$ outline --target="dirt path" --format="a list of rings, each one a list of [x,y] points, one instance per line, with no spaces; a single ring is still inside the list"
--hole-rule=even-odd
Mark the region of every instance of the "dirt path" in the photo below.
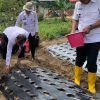
[[[47,47],[54,44],[59,44],[65,42],[66,42],[65,38],[58,38],[58,39],[43,41],[45,42],[40,43],[40,45],[37,50],[36,55],[36,60],[32,62],[30,59],[30,57],[24,60],[23,59],[21,63],[24,64],[28,65],[26,66],[35,67],[39,67],[37,66],[41,67],[45,67],[55,71],[65,77],[69,80],[73,80],[73,65],[69,63],[66,61],[61,60],[51,56],[51,54],[49,54],[46,50]],[[81,87],[85,89],[87,89],[87,72],[84,71],[82,77],[82,82]],[[97,80],[96,87],[98,93],[100,93],[100,79],[98,76]],[[13,56],[12,63],[12,65],[13,67],[16,62],[16,56]],[[2,71],[2,64],[0,62],[1,66],[0,68]],[[0,100],[4,100],[2,99],[0,98]]]
[[[39,48],[37,49],[36,58],[36,59],[31,65],[35,67],[37,66],[44,67],[48,68],[55,71],[65,77],[69,80],[73,80],[73,65],[66,61],[61,60],[57,58],[53,57],[52,56],[51,54],[47,52],[46,48],[51,45],[58,44],[66,42],[65,38],[59,38],[52,40],[48,40],[41,43],[40,44]],[[82,82],[81,86],[82,88],[87,89],[87,73],[88,72],[84,71],[82,77]],[[100,77],[97,77],[96,88],[98,93],[100,93]],[[30,65],[30,64],[31,63],[27,64]]]

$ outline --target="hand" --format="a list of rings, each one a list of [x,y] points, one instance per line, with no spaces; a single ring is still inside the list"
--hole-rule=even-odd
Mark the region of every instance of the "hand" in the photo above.
[[[11,69],[10,65],[7,65],[5,68],[5,73],[8,73],[6,74],[10,73]]]
[[[86,26],[88,27],[85,27],[82,31],[87,34],[90,32],[90,26]]]
[[[22,59],[18,58],[17,63],[17,65],[19,65],[21,60]]]
[[[18,51],[17,52],[18,57],[19,56],[21,51],[21,47],[20,46]]]
[[[35,35],[35,39],[39,39],[39,38],[38,34],[36,37]]]
[[[35,35],[36,39],[38,36],[38,32],[36,32]]]
[[[66,34],[65,37],[66,37],[71,34],[74,34],[72,33],[68,34]]]

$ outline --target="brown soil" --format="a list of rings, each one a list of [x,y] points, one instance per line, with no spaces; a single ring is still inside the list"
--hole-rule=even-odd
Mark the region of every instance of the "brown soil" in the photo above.
[[[30,60],[30,56],[29,54],[29,58],[25,59],[20,62],[23,64],[25,64],[30,67],[45,67],[55,71],[56,72],[60,74],[65,77],[67,78],[65,79],[72,80],[73,80],[73,66],[75,66],[66,61],[61,60],[55,57],[51,57],[53,56],[49,53],[48,53],[46,48],[51,45],[63,43],[66,41],[64,38],[56,38],[58,39],[51,40],[47,40],[43,42],[41,42],[36,52],[36,58],[33,62]],[[82,82],[81,87],[85,89],[87,89],[87,72],[84,71],[82,77]],[[99,88],[100,84],[100,77],[97,77],[96,88],[98,93],[100,93],[100,86]],[[12,62],[12,65],[13,67],[16,62],[16,56],[13,56],[12,60],[11,64]],[[0,62],[1,66],[0,70],[1,69],[2,71],[2,67],[5,67],[3,66],[2,65]],[[0,98],[0,100],[4,100],[2,99]]]

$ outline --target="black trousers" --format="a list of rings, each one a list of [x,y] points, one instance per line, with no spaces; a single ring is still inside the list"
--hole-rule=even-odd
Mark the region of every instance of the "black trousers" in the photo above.
[[[8,40],[7,36],[4,34],[4,38],[5,44],[0,47],[0,52],[3,59],[6,59],[7,48]],[[18,58],[21,58],[25,56],[25,46],[21,46],[21,51],[19,55],[18,54]],[[12,52],[12,54],[18,53],[16,52],[19,50],[19,46],[15,44],[13,47]]]
[[[25,57],[25,46],[22,46],[21,49],[21,51],[19,55],[18,54],[18,58],[22,58]]]
[[[21,51],[19,55],[18,54],[18,58],[26,57],[25,56],[25,46],[23,46],[25,45],[21,46]],[[19,49],[19,46],[15,44],[13,47],[12,54],[16,54]]]
[[[30,50],[31,52],[32,58],[35,58],[35,54],[36,46],[35,36],[31,36],[31,33],[30,33],[28,38],[30,46]]]
[[[0,46],[0,52],[3,59],[6,59],[7,48],[8,40],[7,36],[4,34],[3,35],[4,42],[3,45]]]
[[[76,48],[76,65],[80,67],[82,67],[85,61],[86,60],[87,60],[87,64],[86,67],[87,67],[89,72],[96,73],[97,71],[97,59],[100,46],[100,42],[95,42],[97,43],[88,43],[81,47]]]

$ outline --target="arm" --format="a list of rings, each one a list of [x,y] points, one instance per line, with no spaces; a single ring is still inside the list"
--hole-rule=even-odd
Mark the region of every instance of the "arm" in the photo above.
[[[97,22],[96,20],[96,23],[90,25],[91,29],[94,29],[100,27],[100,18]]]
[[[75,32],[78,27],[78,21],[79,23],[78,19],[79,21],[78,11],[80,3],[78,1],[75,6],[74,13],[73,12],[73,17],[71,18],[73,18],[72,22],[72,26],[71,33],[75,33]]]
[[[6,66],[9,66],[10,68],[10,63],[12,50],[13,44],[12,43],[8,41],[7,49],[6,60]]]
[[[93,29],[100,27],[100,19],[95,22],[95,23],[88,26],[83,29],[83,33],[84,32],[87,34]]]
[[[10,64],[11,55],[12,51],[12,46],[13,46],[8,40],[7,50],[6,59],[6,63],[5,72],[8,73],[11,71]]]
[[[36,30],[35,28],[36,32],[36,37],[38,34],[38,17],[36,13],[34,14],[36,14],[35,17],[36,23],[35,21],[35,26]]]
[[[71,33],[75,33],[75,32],[78,27],[78,20],[73,20],[72,22],[72,26]]]
[[[15,26],[20,26],[21,22],[22,22],[21,17],[20,13],[15,24]]]

